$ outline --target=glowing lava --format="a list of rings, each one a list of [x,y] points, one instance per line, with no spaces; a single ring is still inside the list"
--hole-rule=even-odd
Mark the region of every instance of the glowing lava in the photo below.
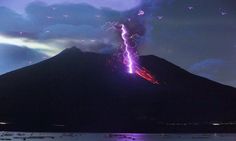
[[[123,61],[125,65],[126,65],[128,69],[128,73],[132,74],[134,73],[146,80],[154,84],[159,84],[159,83],[151,73],[147,69],[143,67],[139,67],[138,63],[135,60],[135,55],[128,42],[129,38],[128,32],[124,24],[121,24],[121,36],[123,41],[124,49],[124,59]]]
[[[154,84],[159,84],[158,80],[155,79],[155,78],[146,68],[142,67],[141,68],[137,67],[135,73],[144,79]]]

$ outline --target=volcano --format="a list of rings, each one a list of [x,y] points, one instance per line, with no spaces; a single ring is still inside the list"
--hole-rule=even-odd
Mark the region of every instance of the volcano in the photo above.
[[[112,60],[112,56],[108,55],[84,52],[74,47],[66,49],[57,55],[47,60],[41,62],[0,76],[0,122],[6,122],[6,125],[0,125],[2,130],[55,131],[105,132],[160,132],[167,131],[176,132],[181,131],[186,132],[203,131],[235,131],[236,111],[236,89],[232,87],[226,86],[192,74],[165,60],[152,55],[140,57],[140,64],[147,69],[159,80],[160,84],[155,85],[143,79],[135,74],[130,74],[126,72],[123,64]]]

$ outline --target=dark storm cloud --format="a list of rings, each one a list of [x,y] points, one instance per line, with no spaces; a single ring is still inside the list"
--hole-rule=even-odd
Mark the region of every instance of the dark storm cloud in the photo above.
[[[72,46],[76,46],[86,51],[100,52],[104,51],[104,53],[111,52],[115,49],[119,47],[119,43],[120,39],[119,35],[115,29],[107,30],[112,26],[107,23],[118,22],[122,17],[122,12],[116,11],[106,8],[102,8],[98,9],[87,4],[62,4],[48,5],[44,3],[40,2],[33,2],[27,6],[25,11],[25,15],[20,15],[15,12],[4,7],[0,8],[0,18],[4,20],[0,24],[0,33],[9,36],[29,39],[44,43],[44,44],[49,42],[58,48],[62,50]],[[89,45],[87,50],[84,46]],[[85,42],[95,42],[93,43],[82,43]],[[100,48],[99,50],[96,48]]]
[[[40,33],[38,37],[41,39],[48,39],[57,38],[55,39],[62,38],[78,38],[76,37],[85,38],[97,38],[101,37],[101,30],[98,29],[92,26],[84,25],[77,26],[73,25],[63,24],[57,24],[46,27],[42,30],[44,31]]]
[[[153,0],[152,3],[146,2],[144,9],[149,9],[146,19],[146,29],[145,40],[141,46],[140,51],[144,54],[153,54],[162,57],[190,71],[191,72],[225,84],[233,84],[232,80],[236,80],[236,61],[235,51],[236,23],[236,10],[235,8],[236,2],[232,0],[224,0],[226,1],[218,0],[195,0],[189,1],[185,0],[179,1],[172,1],[159,3]],[[216,65],[217,60],[221,60],[220,64]],[[158,8],[154,8],[153,4],[156,4]],[[202,69],[204,65],[206,68]],[[215,63],[211,58],[216,61]],[[216,68],[215,72],[213,68]]]
[[[5,7],[0,7],[0,20],[1,18],[0,27],[0,32],[3,33],[8,34],[12,34],[16,33],[20,29],[22,30],[27,27],[28,24],[24,18],[20,15],[16,13],[16,12],[9,9]]]
[[[107,7],[117,11],[125,11],[133,8],[139,5],[141,1],[142,0],[130,0],[126,1],[116,0],[39,0],[46,3],[49,5],[64,3],[69,3],[74,4],[85,3],[95,7],[99,9],[100,8]],[[1,0],[0,3],[0,5],[2,5],[15,10],[20,13],[24,13],[25,9],[26,6],[30,3],[34,1],[35,0],[21,0],[19,3],[19,0]]]
[[[104,36],[105,29],[104,31],[101,27],[102,25],[109,21],[119,21],[120,17],[120,13],[109,9],[97,9],[91,6],[84,4],[69,4],[51,5],[49,6],[44,3],[40,2],[35,2],[30,4],[26,8],[26,16],[18,15],[18,14],[6,8],[2,7],[0,10],[0,18],[3,19],[0,24],[0,32],[3,33],[14,36],[22,36],[30,38],[36,38],[40,39],[41,38],[45,39],[52,38],[65,38],[80,37],[89,38],[91,37],[96,38]]]
[[[15,69],[30,65],[45,59],[47,58],[47,56],[39,53],[36,51],[29,49],[25,47],[21,47],[10,45],[0,44],[0,74],[2,74],[9,71],[15,70]]]

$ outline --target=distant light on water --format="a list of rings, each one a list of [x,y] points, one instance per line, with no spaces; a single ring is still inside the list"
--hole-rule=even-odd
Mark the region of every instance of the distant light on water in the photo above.
[[[222,124],[218,123],[212,123],[213,126],[220,126]]]
[[[0,122],[0,125],[7,125],[9,123],[5,122]]]

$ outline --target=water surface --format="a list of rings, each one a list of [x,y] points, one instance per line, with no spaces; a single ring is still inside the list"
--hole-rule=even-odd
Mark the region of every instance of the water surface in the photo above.
[[[0,132],[0,140],[22,141],[236,141],[236,134],[144,134],[114,133],[42,133],[16,132]]]

